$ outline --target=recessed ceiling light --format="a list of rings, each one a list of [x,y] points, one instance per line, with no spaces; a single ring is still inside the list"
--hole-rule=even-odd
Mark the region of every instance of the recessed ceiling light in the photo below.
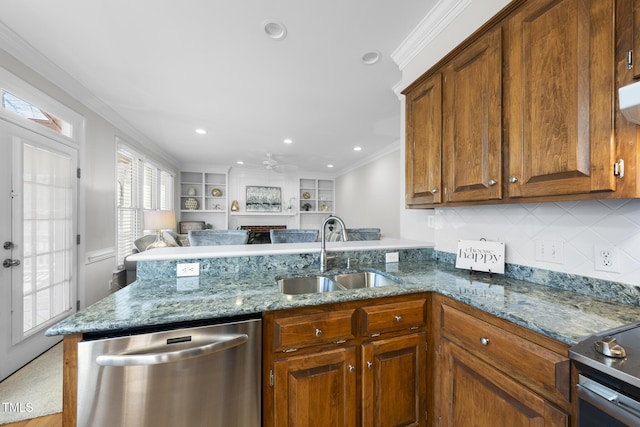
[[[327,166],[328,168],[332,168],[335,166],[332,164],[328,164]]]
[[[243,165],[245,163],[242,161],[237,161],[236,163],[240,165]]]
[[[358,146],[357,146],[352,149],[355,151],[361,151],[362,149],[362,147]]]
[[[266,21],[264,24],[264,31],[267,36],[273,40],[283,40],[287,34],[287,30],[285,26],[281,23],[277,21]]]
[[[286,140],[285,138],[283,142],[286,144],[291,144],[293,143],[292,139],[288,138]]]
[[[196,133],[202,135],[204,135],[208,132],[205,129],[199,128],[195,130]]]
[[[377,51],[372,51],[364,54],[361,59],[362,63],[366,65],[372,65],[378,62],[381,58],[381,53]]]

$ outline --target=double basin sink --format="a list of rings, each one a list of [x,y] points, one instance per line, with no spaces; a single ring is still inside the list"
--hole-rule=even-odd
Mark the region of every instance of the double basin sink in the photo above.
[[[276,280],[282,293],[288,295],[295,295],[328,292],[343,290],[368,288],[395,285],[400,283],[395,280],[376,272],[367,271],[365,272],[355,272],[336,274],[319,275],[298,277],[282,278]]]

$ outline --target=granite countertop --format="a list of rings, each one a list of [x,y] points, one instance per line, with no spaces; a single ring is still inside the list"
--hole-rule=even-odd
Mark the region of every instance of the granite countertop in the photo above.
[[[198,259],[232,257],[274,255],[303,254],[312,254],[320,252],[320,244],[316,242],[304,243],[267,244],[247,245],[194,246],[161,248],[129,255],[128,260],[133,261],[173,261],[183,259]],[[390,250],[423,248],[432,246],[421,241],[390,238],[383,238],[379,240],[336,242],[326,242],[326,249],[331,252],[350,251],[366,251],[383,249]]]
[[[267,311],[429,291],[437,292],[572,346],[586,336],[640,320],[640,307],[612,302],[556,288],[490,274],[457,270],[450,265],[429,260],[410,260],[391,264],[373,263],[360,270],[376,270],[399,279],[400,285],[394,286],[291,296],[281,294],[275,281],[279,273],[270,271],[189,278],[142,280],[136,282],[57,324],[47,331],[47,335],[98,332],[117,332],[133,328],[260,313]],[[296,269],[296,275],[317,273],[317,269]]]

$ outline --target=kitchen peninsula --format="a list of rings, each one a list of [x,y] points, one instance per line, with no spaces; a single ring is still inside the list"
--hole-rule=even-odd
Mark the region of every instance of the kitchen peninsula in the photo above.
[[[426,393],[420,391],[421,381],[416,382],[417,408],[427,407],[427,411],[415,412],[417,425],[426,425],[426,412],[446,417],[446,397],[440,402],[432,389],[441,389],[450,393],[454,379],[446,379],[444,372],[456,360],[436,351],[443,344],[455,352],[475,327],[485,333],[495,333],[491,338],[498,345],[502,336],[513,337],[512,345],[522,345],[523,352],[515,355],[521,361],[509,359],[489,344],[477,363],[494,367],[500,375],[509,374],[509,381],[552,406],[569,418],[572,412],[569,385],[568,347],[588,335],[635,321],[640,317],[639,304],[622,304],[561,289],[568,284],[553,283],[552,276],[546,278],[547,286],[500,276],[456,270],[446,258],[423,242],[385,239],[371,242],[333,242],[327,245],[330,256],[336,256],[329,268],[339,272],[345,272],[348,258],[351,270],[375,271],[398,280],[398,285],[299,295],[283,295],[276,283],[276,277],[318,275],[319,244],[259,245],[244,247],[158,249],[138,255],[139,280],[51,328],[48,335],[65,334],[65,377],[64,426],[75,425],[74,360],[77,342],[84,336],[99,337],[150,327],[167,327],[214,319],[259,314],[264,319],[263,352],[264,426],[275,425],[274,392],[271,377],[276,365],[285,359],[293,361],[321,351],[336,352],[346,349],[347,354],[368,354],[369,349],[393,343],[400,339],[426,340],[428,352],[422,356]],[[349,325],[350,335],[336,339],[339,343],[320,341],[290,349],[274,334],[286,332],[286,325],[298,325],[307,318],[309,325],[302,323],[300,334],[304,334],[307,326],[332,325],[331,318],[347,312],[347,317],[337,317],[335,327]],[[366,405],[372,391],[361,382],[356,388],[359,392],[344,401],[346,405]],[[176,279],[177,262],[199,264],[200,276]],[[411,322],[405,330],[384,326],[376,331],[375,320],[379,315],[382,323],[387,314],[401,325],[404,319]],[[539,374],[524,368],[532,357],[539,362]],[[399,263],[385,263],[385,253],[399,252]],[[348,363],[362,382],[368,378],[358,366]],[[362,406],[360,410],[353,409],[354,424],[366,413]],[[527,408],[526,413],[541,417],[537,408]],[[476,339],[465,347],[473,353]],[[331,326],[325,332],[325,337],[335,331]],[[536,379],[533,383],[527,380],[528,374]]]

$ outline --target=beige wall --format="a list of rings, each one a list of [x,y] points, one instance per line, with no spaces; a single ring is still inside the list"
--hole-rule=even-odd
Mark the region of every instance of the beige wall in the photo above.
[[[361,167],[336,178],[336,214],[344,220],[348,228],[381,228],[381,232],[384,237],[400,237],[399,218],[400,205],[398,192],[400,181],[400,150],[397,149]]]

